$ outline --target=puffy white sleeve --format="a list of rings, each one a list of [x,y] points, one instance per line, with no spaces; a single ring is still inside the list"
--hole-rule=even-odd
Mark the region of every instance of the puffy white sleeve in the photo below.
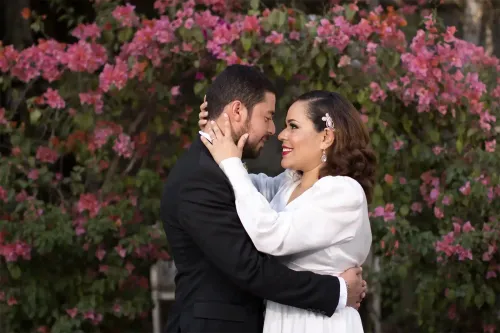
[[[335,177],[330,176],[321,178],[303,195],[307,195],[296,209],[292,211],[278,212],[274,211],[266,199],[257,191],[249,177],[247,172],[239,158],[231,158],[223,161],[220,166],[231,182],[235,193],[237,212],[246,231],[259,251],[276,256],[280,256],[314,249],[325,248],[329,246],[351,240],[362,223],[366,205],[366,201],[362,187],[352,178],[339,176]]]
[[[272,200],[279,189],[284,182],[287,176],[285,171],[275,177],[270,177],[263,173],[255,174],[249,174],[250,179],[257,190],[259,192],[265,197],[268,202]]]

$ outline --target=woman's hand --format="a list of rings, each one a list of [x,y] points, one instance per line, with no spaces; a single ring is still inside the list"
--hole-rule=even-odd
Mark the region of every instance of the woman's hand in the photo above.
[[[210,152],[217,164],[220,164],[224,160],[233,157],[241,158],[243,149],[248,137],[248,134],[242,135],[237,144],[234,143],[229,118],[224,112],[224,134],[220,129],[216,123],[212,120],[206,127],[207,132],[213,140],[211,144],[205,137],[201,136],[201,140]]]
[[[201,131],[205,131],[205,128],[208,122],[207,117],[208,119],[208,111],[206,111],[207,104],[206,97],[205,95],[204,100],[204,101],[200,106],[199,121],[198,123]]]

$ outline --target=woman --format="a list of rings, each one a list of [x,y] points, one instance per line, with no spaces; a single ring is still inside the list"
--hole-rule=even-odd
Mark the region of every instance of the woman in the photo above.
[[[223,133],[214,123],[203,128],[207,114],[201,106],[200,125],[212,138],[212,143],[202,136],[202,140],[233,186],[235,194],[237,211],[243,226],[258,250],[280,258],[285,265],[296,270],[307,270],[322,274],[338,275],[350,267],[363,264],[369,252],[372,238],[368,215],[368,204],[372,198],[376,160],[374,153],[369,147],[369,136],[360,116],[352,105],[339,94],[323,91],[312,91],[299,97],[288,110],[285,129],[278,136],[283,146],[281,166],[287,170],[275,178],[262,174],[249,176],[241,160],[241,145],[236,146],[233,140],[228,118]],[[309,332],[362,333],[363,329],[359,313],[353,308],[345,308],[328,317],[301,309],[267,301],[264,328],[264,333],[298,333]]]

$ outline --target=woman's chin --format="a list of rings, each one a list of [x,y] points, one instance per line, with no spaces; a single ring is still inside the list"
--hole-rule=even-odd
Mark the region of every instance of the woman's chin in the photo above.
[[[288,164],[285,158],[282,158],[281,163],[281,167],[284,169],[290,169],[291,166],[289,162]]]

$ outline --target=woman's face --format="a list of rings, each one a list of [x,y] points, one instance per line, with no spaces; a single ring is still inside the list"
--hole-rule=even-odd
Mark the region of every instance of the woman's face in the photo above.
[[[278,135],[278,139],[282,142],[282,155],[281,166],[286,169],[291,169],[306,172],[318,167],[322,163],[321,159],[324,143],[325,131],[317,132],[312,122],[307,115],[307,102],[303,101],[297,101],[289,108],[286,119],[286,128]]]

